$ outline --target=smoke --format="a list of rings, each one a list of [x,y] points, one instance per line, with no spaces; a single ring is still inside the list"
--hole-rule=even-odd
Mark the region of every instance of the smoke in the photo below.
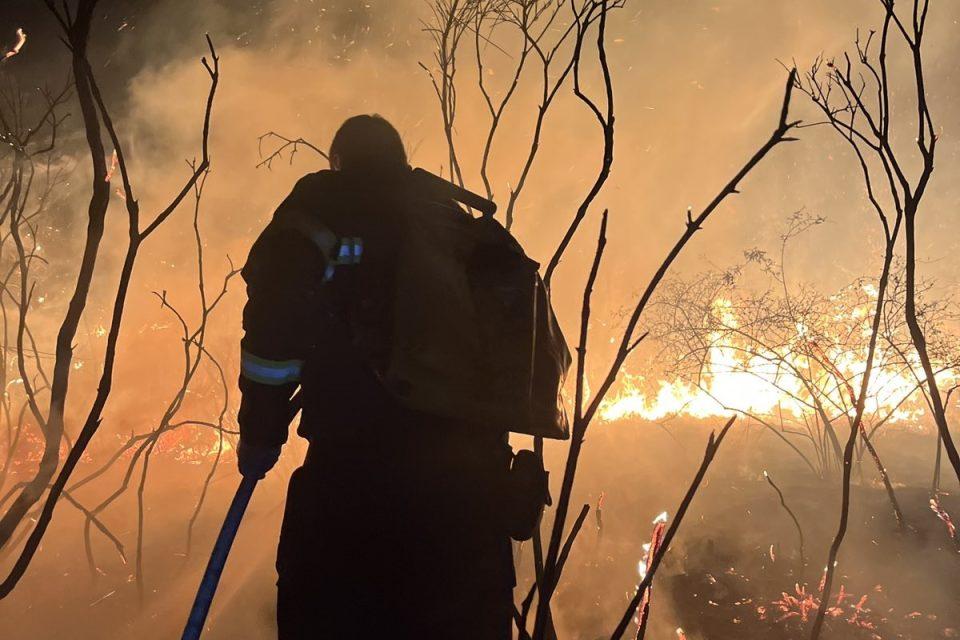
[[[258,136],[272,130],[325,148],[340,122],[358,112],[378,112],[398,126],[415,165],[448,173],[445,143],[431,80],[418,63],[433,67],[430,40],[421,23],[430,14],[422,0],[234,1],[166,0],[152,3],[104,1],[90,54],[130,160],[134,188],[146,221],[169,201],[190,172],[185,162],[199,155],[200,129],[208,79],[198,59],[207,54],[204,34],[209,33],[221,58],[222,80],[214,108],[211,141],[212,169],[201,204],[207,286],[216,289],[229,264],[241,265],[253,240],[300,175],[326,166],[307,149],[259,168]],[[786,76],[782,63],[804,68],[821,52],[830,57],[850,48],[856,29],[877,26],[883,9],[873,0],[805,3],[630,1],[608,26],[617,105],[616,159],[610,181],[557,274],[554,297],[568,336],[575,334],[581,284],[592,253],[598,211],[610,209],[610,240],[594,306],[594,361],[601,363],[620,310],[631,301],[683,228],[687,206],[700,210],[765,139],[775,124]],[[737,259],[746,248],[776,244],[785,215],[804,207],[830,220],[790,256],[797,276],[832,290],[877,267],[879,230],[867,208],[853,157],[824,126],[801,130],[802,141],[776,150],[743,184],[743,193],[725,204],[676,267],[687,274]],[[190,199],[145,246],[130,295],[115,388],[96,446],[113,451],[120,435],[151,429],[179,382],[181,343],[176,322],[152,294],[163,290],[192,323],[198,315]],[[579,494],[589,503],[605,490],[610,541],[591,555],[592,566],[570,569],[579,596],[630,586],[651,517],[675,504],[699,448],[681,449],[669,438],[606,425],[588,447]],[[601,139],[592,115],[566,91],[548,117],[541,152],[517,211],[516,233],[532,256],[545,264],[600,165]],[[954,27],[960,8],[941,2],[931,9],[927,59],[930,97],[943,134],[920,241],[923,274],[951,284],[959,280],[960,237],[954,232],[959,148],[951,134],[960,124]],[[63,139],[72,171],[47,231],[52,259],[47,308],[36,312],[48,344],[60,317],[82,237],[89,168],[77,129]],[[82,411],[98,372],[102,339],[126,234],[123,203],[114,196],[105,245],[78,359],[83,365],[71,397],[71,411]],[[24,86],[61,83],[69,68],[51,20],[41,12],[5,7],[0,25],[23,25],[30,39],[5,67]],[[494,193],[502,203],[517,179],[540,97],[537,75],[528,71],[493,151]],[[456,132],[468,186],[480,190],[477,168],[488,116],[479,94],[469,86],[476,75],[470,55],[463,55]],[[212,350],[225,361],[228,384],[234,380],[243,285],[236,279],[211,325]],[[223,592],[225,602],[269,602],[271,543],[241,560],[234,584],[245,585],[245,574],[263,583],[252,591]],[[84,562],[71,565],[71,576],[60,578],[60,566],[52,559],[35,567],[27,595],[45,589],[45,581],[86,580]],[[488,48],[488,82],[497,93],[504,91],[513,59]],[[69,518],[50,534],[80,559],[79,520]],[[189,574],[161,608],[179,621],[194,574]],[[165,545],[174,536],[153,519],[159,535],[150,551],[155,566],[169,560]],[[655,592],[653,610],[669,630],[677,626],[665,592]],[[272,534],[280,515],[266,507],[245,526]],[[722,473],[757,472],[764,460],[740,460]],[[615,599],[598,607],[605,629],[621,608]],[[797,94],[796,117],[815,122],[816,112]],[[278,477],[260,499],[275,505],[284,488]],[[165,480],[153,498],[181,497]],[[230,489],[221,483],[210,499],[219,507]],[[130,535],[130,510],[112,521]],[[217,402],[196,398],[197,411],[214,411]],[[905,84],[897,102],[909,111],[910,87]],[[587,92],[601,89],[596,75],[584,84]],[[216,516],[202,520],[207,541]]]
[[[326,147],[340,121],[357,112],[378,112],[395,123],[410,148],[413,163],[435,171],[445,168],[445,147],[430,79],[417,63],[433,66],[430,42],[420,22],[428,18],[426,3],[416,0],[400,2],[310,2],[200,3],[171,0],[137,10],[134,15],[112,8],[95,36],[113,44],[97,74],[113,96],[144,210],[163,205],[187,172],[183,161],[196,156],[206,79],[197,59],[206,52],[202,34],[210,32],[223,62],[223,83],[215,106],[212,142],[213,171],[204,202],[210,257],[228,254],[238,262],[274,208],[301,174],[324,166],[322,159],[302,150],[292,163],[274,162],[272,171],[257,168],[257,136],[272,130]],[[786,73],[780,63],[807,66],[817,54],[838,55],[851,44],[857,28],[875,27],[883,9],[866,0],[854,3],[813,4],[802,11],[770,3],[647,3],[628,6],[611,20],[609,50],[616,85],[617,143],[613,175],[595,208],[611,210],[611,239],[598,306],[600,318],[628,302],[681,230],[687,206],[702,208],[768,134],[774,123]],[[698,271],[706,254],[722,265],[747,248],[776,243],[780,219],[802,207],[827,217],[830,228],[793,255],[796,273],[832,289],[875,268],[880,232],[867,208],[856,166],[848,150],[824,127],[802,130],[802,142],[780,149],[743,184],[744,193],[726,204],[677,266],[682,271]],[[520,205],[515,230],[533,257],[546,261],[598,166],[601,141],[591,115],[572,95],[564,95],[548,117],[543,148]],[[538,77],[527,74],[514,107],[507,114],[492,160],[495,193],[502,201],[517,178],[539,98]],[[958,241],[940,211],[955,193],[948,177],[956,168],[956,142],[945,134],[929,206],[931,222],[923,227],[923,255],[932,257],[928,275],[948,279],[956,274],[956,265],[938,258],[956,253]],[[951,56],[956,46],[948,36],[949,6],[934,6],[929,37],[930,96],[945,132],[957,121]],[[465,81],[459,97],[456,133],[469,186],[480,189],[477,171],[487,115],[478,91],[469,88],[475,74],[468,47],[457,71]],[[561,268],[558,301],[568,327],[576,317],[577,292],[593,243],[590,223]],[[182,263],[190,245],[173,241],[188,225],[184,213],[151,245],[170,265],[141,275],[154,289]],[[513,60],[488,49],[489,85],[502,92]],[[797,95],[796,117],[815,122],[816,112]],[[586,90],[598,90],[598,78],[587,78]]]

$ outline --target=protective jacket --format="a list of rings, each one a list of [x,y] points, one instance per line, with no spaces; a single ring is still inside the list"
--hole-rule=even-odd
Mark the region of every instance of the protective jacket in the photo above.
[[[394,637],[508,638],[514,580],[508,526],[501,516],[512,453],[502,432],[473,429],[455,420],[441,419],[401,407],[384,389],[368,361],[390,345],[375,344],[387,331],[357,337],[350,320],[362,314],[365,327],[390,322],[398,218],[411,199],[422,198],[404,173],[370,179],[322,170],[300,180],[254,245],[242,273],[248,293],[241,350],[241,441],[252,445],[277,446],[286,442],[290,399],[298,385],[302,386],[303,410],[299,433],[311,442],[305,465],[291,479],[278,556],[280,637],[372,637],[379,624]],[[450,628],[468,618],[474,620],[475,631]],[[487,631],[476,617],[487,609]],[[357,636],[357,615],[368,622]],[[321,624],[328,635],[310,634]]]

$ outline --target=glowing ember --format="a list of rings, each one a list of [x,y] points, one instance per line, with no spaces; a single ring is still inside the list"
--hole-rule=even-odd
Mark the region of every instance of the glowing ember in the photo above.
[[[153,455],[192,465],[204,464],[220,455],[233,451],[234,447],[230,439],[224,438],[221,444],[218,432],[214,429],[203,426],[186,424],[165,432],[160,436],[153,451]],[[125,453],[124,458],[130,458],[133,454],[135,449],[130,449]]]
[[[644,557],[639,564],[638,571],[642,580],[646,578],[654,558],[657,554],[662,543],[666,528],[666,524],[668,517],[667,512],[662,512],[651,522],[654,526],[651,536],[651,542],[643,545]],[[638,632],[645,627],[645,623],[649,612],[652,585],[645,589],[640,603],[638,607],[635,622],[638,627]]]
[[[956,540],[957,529],[950,515],[942,506],[940,500],[940,492],[937,492],[930,500],[930,508],[945,525],[951,538]]]
[[[603,506],[605,497],[605,493],[601,491],[596,504],[595,515],[596,526],[598,534],[598,536],[603,534],[603,520],[602,516],[603,510]]]
[[[771,603],[773,611],[778,614],[774,620],[775,624],[795,621],[803,624],[812,619],[820,608],[821,600],[812,593],[806,591],[806,586],[795,584],[793,593],[783,592],[780,598]],[[827,608],[826,614],[831,618],[844,620],[849,625],[871,632],[875,632],[878,625],[872,620],[872,612],[866,605],[868,597],[865,593],[854,603],[850,596],[841,585],[834,605]],[[772,611],[765,606],[757,606],[757,612],[760,620],[766,620]],[[871,637],[880,638],[877,634],[873,633]]]
[[[4,60],[11,58],[19,53],[26,42],[27,37],[22,28],[16,29],[17,41],[10,50],[9,50],[4,54],[3,59]]]
[[[111,159],[109,168],[105,176],[105,182],[110,182],[118,166],[118,158],[116,150],[114,150],[111,155]]]

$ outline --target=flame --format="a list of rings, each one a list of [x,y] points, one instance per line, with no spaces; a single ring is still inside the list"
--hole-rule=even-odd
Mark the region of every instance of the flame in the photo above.
[[[680,415],[698,419],[726,417],[732,410],[762,416],[787,415],[798,420],[809,413],[812,396],[801,378],[790,372],[790,367],[803,371],[810,368],[811,357],[826,371],[826,381],[817,384],[817,394],[825,405],[853,415],[859,390],[866,368],[867,353],[845,351],[818,343],[810,338],[810,329],[798,322],[790,352],[779,362],[769,353],[762,353],[745,338],[739,340],[735,331],[713,332],[704,336],[708,347],[698,384],[679,378],[648,381],[646,377],[625,371],[618,382],[617,391],[600,404],[599,417],[605,423],[635,418],[654,421]],[[875,360],[865,404],[865,415],[889,416],[888,422],[918,421],[925,413],[922,395],[918,389],[918,380],[909,369],[919,372],[922,380],[922,368],[914,353],[909,368],[895,365],[891,355],[885,362],[879,353]],[[730,301],[722,298],[714,301],[711,308],[726,328],[735,330],[740,324]],[[869,336],[869,317],[864,304],[833,320],[859,321]],[[950,369],[937,375],[938,384],[959,381],[958,371]],[[868,305],[876,295],[875,287],[863,285]]]

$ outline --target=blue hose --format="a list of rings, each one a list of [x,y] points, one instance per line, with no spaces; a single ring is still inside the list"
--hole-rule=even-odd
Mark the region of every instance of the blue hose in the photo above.
[[[203,630],[206,619],[229,553],[246,509],[258,481],[252,478],[243,478],[233,499],[215,544],[196,596],[181,640],[198,640]]]

